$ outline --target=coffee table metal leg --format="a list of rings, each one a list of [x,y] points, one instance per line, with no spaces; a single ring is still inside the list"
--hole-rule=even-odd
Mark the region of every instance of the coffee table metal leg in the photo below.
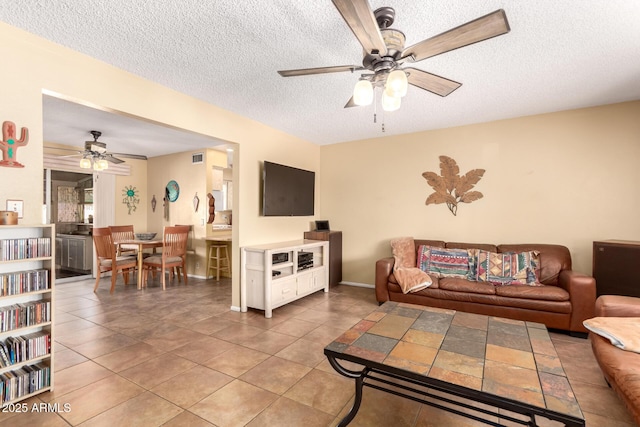
[[[369,369],[365,367],[360,371],[348,370],[339,364],[334,357],[328,357],[328,360],[333,368],[339,373],[344,376],[355,380],[355,396],[353,406],[344,418],[339,422],[338,427],[343,427],[348,425],[355,417],[360,407],[362,399],[364,380],[366,377]]]

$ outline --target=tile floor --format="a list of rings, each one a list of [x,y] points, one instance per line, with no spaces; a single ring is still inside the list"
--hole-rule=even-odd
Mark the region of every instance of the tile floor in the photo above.
[[[125,288],[119,280],[115,294],[109,295],[107,279],[94,295],[93,280],[61,284],[56,287],[55,348],[55,390],[35,397],[26,402],[30,408],[39,403],[59,404],[60,412],[0,413],[0,426],[253,426],[335,426],[350,407],[354,392],[352,382],[336,374],[323,356],[323,347],[377,307],[373,290],[340,285],[327,294],[320,292],[275,310],[272,319],[265,319],[260,311],[230,312],[231,298],[230,283],[191,279],[188,286],[172,282],[163,293],[158,279],[142,292],[131,285]],[[552,337],[589,427],[631,427],[633,421],[615,395],[607,386],[592,355],[588,340],[553,333]],[[485,425],[405,399],[365,387],[363,405],[351,426],[466,426]]]

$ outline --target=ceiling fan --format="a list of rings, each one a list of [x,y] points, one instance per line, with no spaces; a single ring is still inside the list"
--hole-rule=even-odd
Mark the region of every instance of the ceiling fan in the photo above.
[[[147,157],[143,155],[128,154],[122,153],[111,153],[107,152],[107,147],[106,143],[98,141],[98,139],[102,134],[102,132],[93,130],[89,132],[93,137],[93,141],[85,141],[83,152],[78,150],[76,154],[64,157],[82,156],[80,163],[81,168],[90,169],[93,165],[93,169],[98,171],[103,170],[108,168],[108,163],[119,164],[125,161],[117,157],[121,157],[142,160],[147,160]],[[71,149],[63,148],[49,147],[54,149],[70,151]]]
[[[411,67],[402,67],[406,63],[414,63],[459,48],[507,33],[510,29],[505,12],[501,9],[440,34],[405,48],[405,35],[401,31],[390,28],[395,18],[395,10],[390,7],[382,7],[372,11],[367,0],[332,0],[334,4],[364,49],[362,66],[348,65],[277,71],[281,76],[285,77],[365,70],[369,72],[362,75],[355,88],[354,93],[344,108],[372,104],[375,87],[384,88],[382,96],[382,106],[385,111],[394,111],[400,107],[400,98],[406,94],[408,84],[415,86],[443,97],[448,95],[461,86],[460,83]]]

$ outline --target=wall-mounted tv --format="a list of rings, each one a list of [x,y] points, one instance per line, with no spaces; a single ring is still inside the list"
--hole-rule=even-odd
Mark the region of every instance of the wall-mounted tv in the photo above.
[[[264,161],[263,170],[263,202],[262,207],[264,216],[314,216],[315,185],[315,172],[296,168],[267,161]]]

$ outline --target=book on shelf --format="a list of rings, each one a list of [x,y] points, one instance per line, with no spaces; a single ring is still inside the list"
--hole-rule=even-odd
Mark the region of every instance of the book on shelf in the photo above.
[[[0,239],[0,261],[18,260],[25,259],[47,257],[51,256],[51,237],[34,237],[34,238]]]
[[[15,304],[0,308],[0,332],[5,332],[24,327],[34,326],[51,320],[51,304],[49,300],[41,300]]]
[[[34,333],[21,336],[8,337],[5,341],[0,343],[0,365],[4,364],[3,368],[17,363],[25,362],[50,354],[51,339],[50,334],[47,330],[42,330]]]
[[[5,372],[0,375],[0,403],[6,403],[23,396],[33,393],[46,387],[50,387],[50,376],[51,372],[50,367],[42,363],[32,365],[26,365],[15,370]]]
[[[39,269],[37,270],[31,270],[1,274],[0,275],[0,296],[7,296],[50,289],[50,277],[48,269]]]

